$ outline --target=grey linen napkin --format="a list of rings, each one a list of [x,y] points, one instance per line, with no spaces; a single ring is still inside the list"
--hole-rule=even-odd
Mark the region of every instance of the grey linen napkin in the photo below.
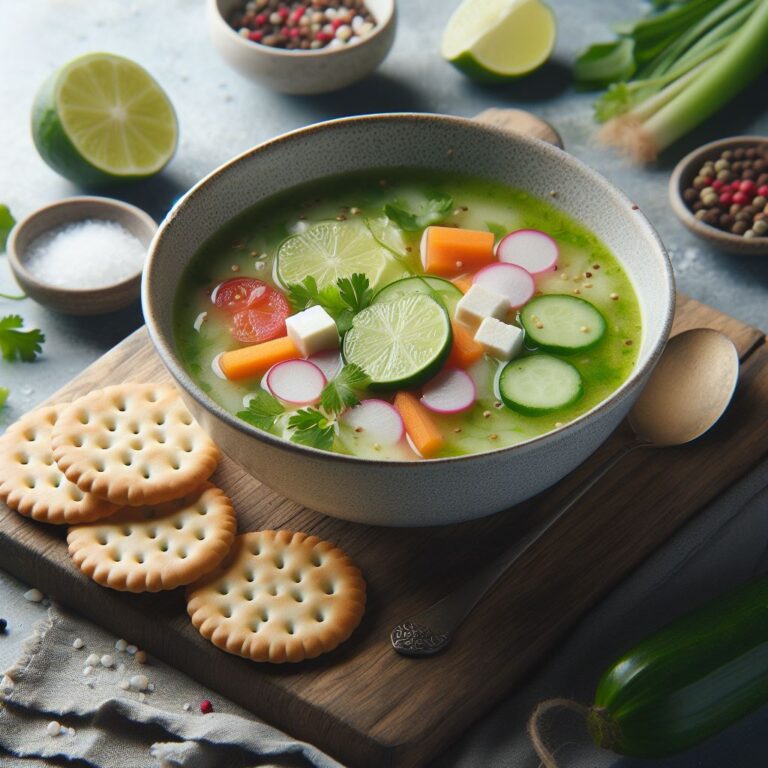
[[[172,668],[154,659],[140,665],[134,656],[115,648],[116,637],[54,605],[27,643],[22,658],[8,671],[3,681],[4,706],[0,706],[0,750],[20,758],[35,758],[35,762],[18,761],[25,768],[38,764],[38,759],[63,759],[98,768],[138,768],[183,766],[189,768],[248,768],[256,766],[339,768],[338,763],[311,745],[297,741],[205,689]],[[152,691],[123,690],[119,684],[137,675],[145,675],[153,687]],[[113,656],[114,667],[94,666],[90,675],[83,674],[89,654]],[[54,736],[48,735],[46,727],[52,719],[73,730]],[[202,699],[214,701],[215,712],[203,715],[198,708]],[[10,757],[0,756],[0,766],[12,765]],[[72,646],[76,637],[85,643],[79,651]]]

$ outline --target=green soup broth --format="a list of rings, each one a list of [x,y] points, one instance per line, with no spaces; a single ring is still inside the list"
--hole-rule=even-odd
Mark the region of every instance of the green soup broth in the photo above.
[[[631,281],[616,258],[593,233],[550,204],[525,192],[477,178],[407,169],[344,176],[293,189],[243,212],[204,244],[181,277],[174,306],[175,340],[180,357],[195,382],[226,410],[236,414],[260,387],[259,379],[236,382],[221,379],[214,371],[214,360],[220,353],[244,346],[232,338],[228,324],[212,311],[211,293],[216,286],[231,277],[247,276],[257,278],[285,292],[277,277],[276,254],[285,239],[318,221],[337,221],[367,228],[388,250],[388,257],[376,280],[377,289],[407,275],[424,273],[419,258],[420,231],[403,231],[386,218],[384,206],[395,199],[416,209],[437,193],[452,197],[452,207],[440,224],[494,232],[497,240],[503,233],[521,229],[538,229],[550,235],[559,244],[560,256],[556,270],[536,277],[537,293],[578,295],[593,304],[604,316],[608,329],[598,344],[589,350],[561,356],[577,368],[583,381],[583,394],[574,404],[545,415],[525,416],[502,405],[494,382],[503,363],[486,356],[468,370],[477,385],[478,400],[467,412],[451,415],[433,415],[445,442],[437,457],[455,456],[498,449],[544,434],[579,417],[612,394],[627,378],[636,362],[641,340],[641,314]],[[420,458],[406,441],[384,449],[341,423],[332,448],[337,452],[378,459],[415,460]],[[271,432],[290,440],[289,412],[278,418]],[[518,322],[513,312],[507,321]],[[524,354],[536,353],[526,347]]]

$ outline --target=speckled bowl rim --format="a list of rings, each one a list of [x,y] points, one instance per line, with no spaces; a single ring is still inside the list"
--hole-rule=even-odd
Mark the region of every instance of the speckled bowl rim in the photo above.
[[[388,4],[388,11],[385,19],[381,22],[377,18],[377,25],[372,33],[353,44],[338,48],[323,48],[315,50],[290,50],[275,48],[242,38],[229,24],[220,11],[218,6],[219,0],[209,0],[209,12],[225,26],[229,33],[233,43],[245,47],[250,50],[255,50],[268,55],[273,55],[277,58],[283,57],[294,58],[298,56],[302,59],[308,61],[314,58],[328,57],[356,50],[373,41],[393,23],[396,17],[396,0],[385,0]]]
[[[409,470],[416,466],[430,466],[455,463],[483,463],[509,453],[524,454],[567,438],[578,431],[584,422],[629,396],[639,380],[652,370],[662,353],[669,337],[675,310],[675,283],[671,261],[658,234],[644,215],[621,190],[577,158],[548,143],[521,135],[511,136],[508,131],[466,118],[437,114],[405,112],[356,116],[321,122],[286,133],[262,143],[239,155],[216,169],[190,189],[174,206],[160,226],[149,248],[142,284],[142,305],[150,337],[159,355],[172,376],[201,407],[234,429],[280,450],[300,454],[325,462],[357,463],[365,465],[391,468],[392,472]],[[561,427],[511,446],[477,453],[442,458],[422,459],[418,461],[373,459],[325,451],[291,442],[256,428],[231,414],[203,392],[187,373],[176,354],[172,340],[166,340],[156,320],[150,289],[156,249],[162,239],[165,229],[188,200],[204,191],[207,184],[225,173],[233,165],[281,144],[290,144],[294,137],[330,130],[337,126],[362,125],[373,122],[426,122],[438,121],[455,126],[457,130],[467,129],[484,131],[505,139],[529,145],[531,149],[575,166],[591,185],[616,198],[638,217],[638,224],[655,244],[659,265],[664,271],[668,295],[666,309],[661,331],[653,343],[646,361],[632,371],[626,380],[607,398],[585,413]]]
[[[679,161],[671,174],[668,189],[669,199],[675,213],[682,223],[693,233],[717,247],[727,250],[735,255],[756,256],[768,254],[768,237],[749,239],[725,231],[699,221],[683,199],[682,194],[683,180],[689,173],[690,168],[721,149],[744,144],[768,144],[768,137],[755,135],[738,135],[712,141],[693,150]]]
[[[52,211],[69,207],[75,209],[82,204],[91,204],[113,211],[120,210],[133,216],[153,231],[152,238],[145,251],[148,254],[158,230],[158,226],[154,219],[145,211],[131,204],[116,199],[98,196],[73,196],[43,206],[33,211],[15,224],[9,236],[6,250],[12,271],[21,274],[25,280],[40,290],[65,296],[84,298],[96,297],[108,291],[110,292],[129,287],[141,279],[148,260],[147,255],[142,265],[135,273],[119,282],[112,283],[96,288],[67,288],[44,282],[29,271],[17,252],[16,244],[19,233],[36,220],[48,216]],[[65,223],[75,223],[90,217],[73,216]],[[105,220],[118,221],[105,216]],[[62,226],[65,222],[61,222],[58,226]]]

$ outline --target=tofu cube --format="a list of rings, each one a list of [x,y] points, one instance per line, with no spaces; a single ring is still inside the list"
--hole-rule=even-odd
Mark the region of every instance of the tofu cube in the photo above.
[[[507,298],[474,283],[457,304],[455,312],[455,319],[460,323],[473,330],[477,329],[484,319],[489,318],[503,319],[510,307],[510,303]]]
[[[286,323],[287,335],[294,343],[304,357],[327,349],[338,348],[340,341],[336,324],[332,317],[321,306],[312,306],[287,318]]]
[[[517,327],[500,321],[492,317],[487,317],[481,323],[474,337],[475,342],[481,345],[487,354],[501,360],[509,360],[520,354],[523,346],[523,331]]]

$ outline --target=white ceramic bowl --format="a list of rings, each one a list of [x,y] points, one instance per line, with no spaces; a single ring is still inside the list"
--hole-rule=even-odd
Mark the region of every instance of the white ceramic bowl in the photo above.
[[[395,0],[366,0],[369,9],[377,22],[376,28],[359,42],[342,47],[303,51],[278,49],[252,42],[240,36],[226,20],[234,9],[241,5],[240,0],[208,0],[207,15],[208,30],[214,45],[227,63],[244,76],[257,81],[274,90],[292,94],[316,94],[341,89],[365,77],[375,70],[387,55],[393,44],[396,30],[396,11]]]
[[[546,489],[580,464],[602,443],[625,416],[658,359],[668,337],[674,310],[674,288],[671,264],[661,242],[643,214],[614,186],[575,158],[548,144],[464,119],[436,115],[404,114],[347,118],[304,128],[259,145],[213,172],[179,201],[161,226],[151,247],[142,288],[144,311],[153,342],[195,416],[226,453],[256,477],[284,495],[320,512],[362,523],[397,526],[441,525],[484,516],[505,509]],[[213,234],[244,209],[296,185],[349,171],[399,167],[451,170],[503,182],[549,200],[549,192],[555,186],[559,194],[552,202],[594,231],[622,262],[636,289],[644,323],[637,363],[627,381],[601,404],[564,427],[512,447],[481,454],[413,462],[376,461],[320,451],[285,441],[252,427],[226,412],[197,386],[185,370],[174,348],[172,310],[178,277],[199,247]]]

